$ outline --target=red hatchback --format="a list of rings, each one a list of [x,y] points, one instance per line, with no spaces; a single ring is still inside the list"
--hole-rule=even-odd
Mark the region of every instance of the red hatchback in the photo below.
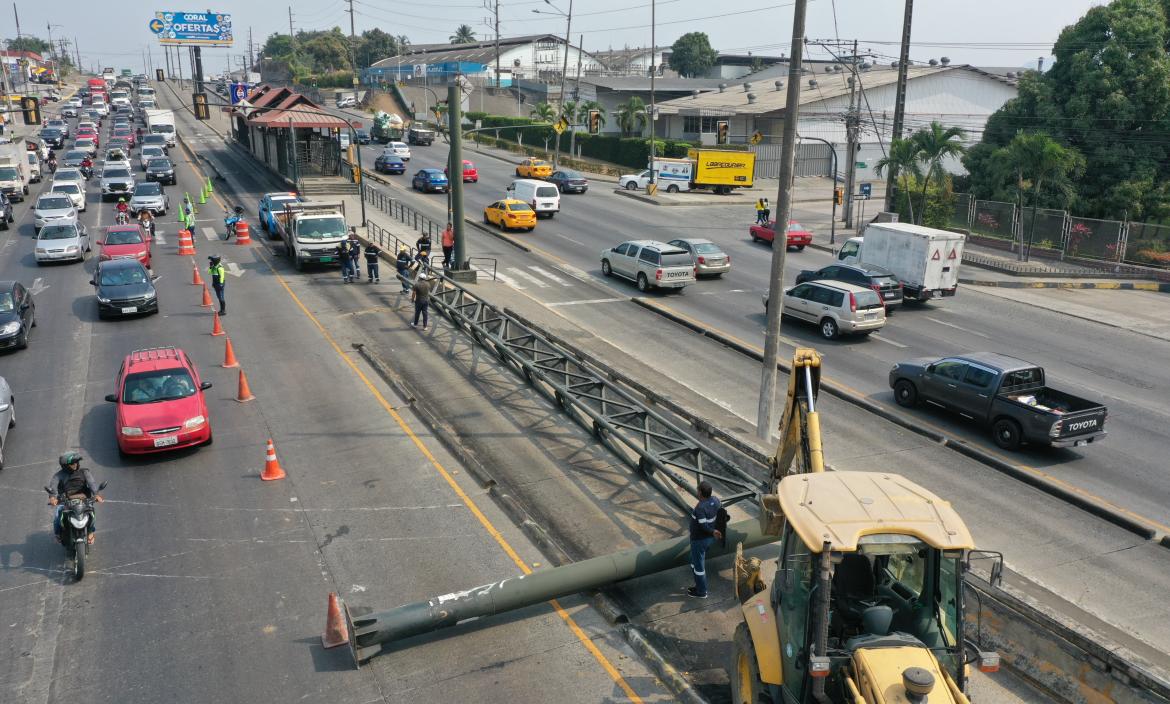
[[[211,444],[213,439],[208,410],[203,391],[211,387],[211,382],[201,381],[196,369],[185,353],[174,347],[161,347],[134,351],[124,359],[116,381],[117,393],[106,396],[106,400],[117,404],[115,429],[119,451],[123,454],[141,454]]]
[[[474,183],[478,182],[478,172],[473,162],[467,160],[463,160],[462,165],[462,178],[463,182],[470,182]],[[449,176],[448,169],[445,168],[443,173]]]
[[[151,238],[136,224],[116,225],[106,228],[105,238],[96,243],[100,246],[99,255],[99,260],[135,258],[149,269],[152,263],[152,257]]]
[[[812,233],[807,230],[796,221],[789,221],[787,232],[787,247],[801,251],[812,242]],[[767,242],[771,244],[774,240],[774,229],[776,224],[774,220],[765,227],[757,224],[750,227],[750,235],[754,242]]]
[[[77,131],[75,135],[75,139],[89,138],[93,140],[95,147],[100,147],[100,138],[96,129],[90,128],[82,128]]]

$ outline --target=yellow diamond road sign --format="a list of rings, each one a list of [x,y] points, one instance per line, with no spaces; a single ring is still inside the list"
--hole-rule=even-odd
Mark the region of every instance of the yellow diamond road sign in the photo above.
[[[558,135],[563,133],[569,126],[568,120],[563,117],[555,123],[554,122],[553,128],[557,133]]]
[[[751,144],[756,145],[760,144],[762,142],[763,136],[761,132],[757,131],[751,135]]]

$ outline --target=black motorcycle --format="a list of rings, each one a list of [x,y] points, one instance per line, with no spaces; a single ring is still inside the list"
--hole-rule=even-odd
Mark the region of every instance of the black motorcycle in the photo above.
[[[61,541],[73,563],[74,578],[79,581],[84,577],[86,566],[86,558],[91,547],[88,543],[89,528],[94,518],[94,506],[97,499],[81,497],[71,498],[60,494],[57,505],[63,506],[60,518],[61,528]],[[98,488],[99,492],[106,487],[106,482],[102,482]],[[53,490],[46,486],[45,491],[54,496]]]

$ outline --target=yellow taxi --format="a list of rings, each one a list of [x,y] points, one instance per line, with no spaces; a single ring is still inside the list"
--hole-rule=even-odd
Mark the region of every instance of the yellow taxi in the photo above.
[[[549,162],[538,159],[526,159],[517,166],[515,171],[516,176],[526,178],[545,179],[551,176],[552,170],[552,166]]]
[[[484,223],[497,226],[504,230],[515,229],[524,229],[531,232],[536,226],[537,222],[536,213],[529,204],[519,200],[511,199],[506,199],[491,203],[484,209]]]

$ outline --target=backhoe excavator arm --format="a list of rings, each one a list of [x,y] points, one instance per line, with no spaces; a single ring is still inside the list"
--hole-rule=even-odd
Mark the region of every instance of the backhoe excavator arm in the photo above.
[[[782,521],[777,493],[778,486],[784,477],[792,474],[819,473],[824,471],[823,454],[818,414],[816,410],[820,381],[821,356],[815,349],[797,348],[794,352],[785,405],[779,428],[780,438],[775,455],[770,458],[771,473],[768,492],[760,496],[760,517],[762,531],[767,534],[779,535]]]

